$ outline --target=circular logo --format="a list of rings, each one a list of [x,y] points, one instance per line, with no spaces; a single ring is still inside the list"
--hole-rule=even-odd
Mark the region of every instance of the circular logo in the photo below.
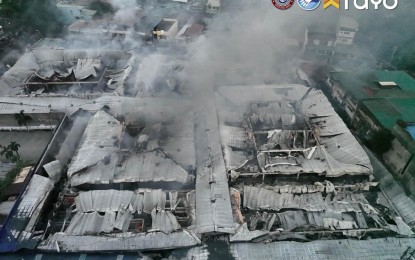
[[[320,4],[321,0],[297,0],[298,5],[303,9],[307,11],[315,10]]]
[[[283,10],[285,10],[289,8],[293,5],[295,0],[272,0],[273,5],[278,9]]]

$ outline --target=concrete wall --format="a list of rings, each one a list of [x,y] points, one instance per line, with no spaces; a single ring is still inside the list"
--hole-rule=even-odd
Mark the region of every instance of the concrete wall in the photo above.
[[[173,22],[172,26],[166,31],[153,31],[153,36],[157,38],[158,39],[163,39],[170,40],[175,38],[178,33],[178,21],[177,19],[163,18],[163,21],[168,21]]]
[[[399,126],[395,125],[392,132],[395,137],[392,143],[392,147],[388,152],[384,154],[383,158],[386,164],[391,170],[394,175],[399,179],[406,189],[408,191],[412,194],[415,194],[415,140],[411,137],[409,133]]]
[[[413,156],[411,160],[408,164],[406,170],[402,173],[402,177],[401,178],[406,188],[411,194],[415,194],[415,156]]]
[[[346,93],[343,88],[342,88],[338,82],[334,82],[332,86],[332,95],[335,100],[340,104],[343,105],[343,104],[345,100]]]
[[[173,39],[178,33],[178,20],[176,19],[172,19],[173,23],[174,22],[170,29],[166,32],[167,39],[168,38]]]
[[[347,45],[352,45],[353,43],[353,39],[349,38],[339,37],[338,39],[337,37],[336,44],[337,45],[342,45],[340,44]]]
[[[338,44],[348,45],[352,45],[354,41],[355,33],[356,32],[346,31],[339,31],[337,34],[336,46]]]
[[[390,150],[383,155],[383,158],[385,162],[395,174],[399,173],[403,170],[411,156],[411,153],[395,138],[392,142],[392,146]]]

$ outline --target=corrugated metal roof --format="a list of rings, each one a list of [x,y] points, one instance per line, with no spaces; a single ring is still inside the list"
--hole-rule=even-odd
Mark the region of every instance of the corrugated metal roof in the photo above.
[[[124,211],[128,209],[133,212],[137,211],[139,213],[143,212],[150,214],[154,209],[161,210],[165,210],[166,198],[167,194],[161,190],[154,190],[147,189],[143,190],[139,190],[135,192],[131,191],[105,190],[94,190],[80,193],[75,199],[76,207],[79,212],[89,212],[93,211],[104,212],[117,212]]]
[[[214,110],[214,106],[206,105],[204,111],[199,111],[203,114],[196,119],[198,123],[195,128],[197,148],[197,159],[198,169],[196,175],[196,215],[197,233],[221,232],[226,233],[234,233],[234,225],[227,176],[220,144],[216,113]]]
[[[241,149],[246,149],[247,147],[247,143],[246,143],[248,138],[245,129],[241,127],[222,125],[220,128],[220,132],[221,140],[223,145]]]
[[[327,116],[319,120],[311,120],[311,125],[315,127],[319,132],[321,144],[325,145],[326,149],[331,156],[338,161],[345,164],[361,165],[367,168],[366,172],[363,167],[361,169],[362,173],[370,173],[372,169],[369,158],[361,146],[345,124],[334,110],[330,103],[322,92],[314,90],[309,93],[305,99],[303,99],[301,103],[302,113],[308,116]],[[330,135],[330,131],[335,134]]]
[[[83,184],[100,184],[128,182],[161,182],[159,181],[187,183],[193,180],[192,176],[185,170],[175,162],[166,156],[163,152],[156,150],[148,152],[142,152],[138,154],[132,154],[121,162],[118,146],[120,142],[122,127],[119,122],[103,111],[99,111],[90,120],[83,135],[77,152],[69,166],[68,172],[72,186],[77,186]],[[87,156],[88,152],[92,155]],[[193,147],[190,151],[194,151]]]
[[[18,207],[17,212],[17,218],[30,218],[41,202],[46,199],[46,194],[52,190],[54,183],[51,179],[35,174],[32,178],[28,186],[24,192],[23,197]]]
[[[181,229],[181,227],[176,218],[170,211],[158,211],[154,210],[151,212],[152,224],[152,229],[161,231],[165,233],[170,233],[177,230]]]
[[[330,212],[314,212],[292,211],[287,211],[285,212],[278,213],[282,226],[286,230],[292,230],[299,227],[312,226],[318,228],[334,229],[338,230],[347,229],[345,230],[352,229],[361,228],[363,229],[368,228],[366,222],[362,215],[362,218],[358,218],[360,222],[357,222],[351,214],[344,213]],[[359,214],[363,213],[356,213]]]
[[[185,170],[170,159],[165,156],[162,152],[156,151],[136,154],[131,156],[122,162],[122,166],[116,168],[116,172],[114,178],[114,182],[159,182],[161,181],[186,183],[191,179],[190,175]]]
[[[268,189],[246,185],[244,188],[244,194],[243,207],[255,210],[263,210],[270,209],[278,211],[282,209],[301,209],[309,211],[321,211],[344,212],[361,212],[359,204],[369,204],[362,194],[355,194],[351,193],[346,195],[339,193],[333,196],[327,196],[324,198],[320,192],[295,195],[291,193],[279,193]]]
[[[98,111],[90,120],[88,125],[81,139],[79,147],[68,168],[68,177],[72,177],[72,175],[97,163],[117,151],[123,128],[120,122],[105,112],[103,111]]]
[[[152,250],[163,249],[169,249],[195,246],[201,243],[200,239],[196,235],[189,231],[185,230],[168,234],[157,232],[145,234],[140,234],[124,233],[111,236],[72,236],[61,233],[56,233],[52,235],[46,240],[40,243],[37,249],[49,251],[55,251],[59,250],[65,252],[77,252],[81,251],[86,252],[122,251]]]
[[[395,208],[402,217],[405,222],[413,227],[415,224],[415,201],[406,195],[404,190],[395,180],[391,174],[376,158],[370,150],[366,149],[366,151],[369,155],[372,163],[374,167],[374,175],[379,182],[382,189]]]
[[[231,244],[231,251],[236,260],[267,259],[284,259],[288,260],[297,259],[311,259],[320,260],[325,259],[329,260],[370,259],[400,259],[401,257],[408,248],[415,249],[415,239],[391,238],[381,238],[383,239],[360,240],[324,240],[305,243],[293,242],[279,242],[264,244],[255,244],[245,243]]]
[[[176,118],[170,122],[166,123],[165,126],[166,135],[170,136],[160,144],[163,151],[168,157],[172,159],[180,165],[186,169],[191,168],[196,168],[196,164],[194,128],[193,114],[189,113],[183,113],[180,118]]]
[[[268,234],[270,232],[263,230],[258,230],[250,231],[247,226],[247,223],[243,223],[230,238],[230,242],[245,242],[250,241],[255,238]]]
[[[7,230],[11,233],[13,237],[21,243],[30,242],[32,235],[32,230],[37,222],[44,204],[48,197],[54,186],[54,182],[51,179],[35,174],[31,179],[28,185],[21,196],[21,200],[18,205],[16,210],[11,217],[9,222],[7,224]],[[10,241],[10,238],[7,239]]]
[[[72,219],[69,225],[65,231],[66,234],[78,236],[91,234],[97,234],[103,232],[107,233],[111,232],[116,229],[126,232],[131,221],[133,217],[132,213],[128,211],[124,211],[120,212],[107,212],[102,215],[97,212],[85,213],[77,213]]]
[[[73,121],[71,130],[70,130],[61,146],[60,147],[58,154],[54,157],[65,165],[71,160],[76,151],[80,136],[82,136],[87,126],[89,121],[89,117],[83,116],[77,116]]]
[[[168,259],[171,260],[206,260],[211,259],[208,247],[205,244],[204,246],[194,247],[187,249],[182,249],[173,251],[171,255],[170,255]]]
[[[114,180],[115,169],[119,159],[119,153],[113,153],[105,157],[108,160],[99,161],[94,165],[80,172],[75,174],[71,177],[70,182],[72,186],[76,186],[84,184],[107,184]]]
[[[405,71],[358,71],[360,72],[352,71],[347,71],[345,72],[331,72],[330,75],[334,80],[339,81],[341,87],[352,94],[355,99],[366,99],[399,98],[415,98],[415,79]],[[376,84],[379,82],[385,82],[383,81],[394,82],[400,87],[389,89],[382,89]]]
[[[238,115],[237,110],[241,113],[248,113],[250,124],[254,125],[259,124],[267,128],[276,128],[270,131],[265,144],[256,147],[257,150],[267,151],[278,144],[278,150],[293,150],[292,144],[299,130],[305,130],[309,125],[313,129],[315,136],[322,146],[317,143],[315,148],[303,147],[298,147],[294,150],[303,150],[304,156],[290,157],[272,157],[267,153],[258,153],[259,168],[266,172],[282,174],[315,173],[334,177],[357,174],[369,174],[373,171],[370,162],[365,152],[344,123],[334,110],[330,103],[321,91],[298,85],[283,85],[281,86],[271,86],[227,87],[220,88],[217,97],[223,99],[217,100],[220,104],[219,116],[221,120],[220,129],[225,161],[227,169],[231,169],[242,166],[248,160],[253,159],[249,153],[242,151],[248,144],[249,140],[248,136],[252,136],[256,133],[249,124],[247,129],[233,125],[242,125],[243,121],[239,116],[232,118],[228,115]],[[302,116],[308,124],[301,127]],[[299,124],[299,129],[295,128],[294,124]],[[297,131],[290,130],[294,127]],[[231,100],[233,104],[225,100]],[[262,157],[266,158],[264,163]],[[293,105],[294,101],[298,105]]]
[[[56,160],[43,165],[43,166],[49,177],[56,182],[60,180],[61,176],[61,165],[59,161],[60,160]]]
[[[96,77],[97,76],[96,69],[101,67],[101,59],[87,58],[85,59],[78,59],[78,61],[75,69],[74,70],[75,77],[80,80],[86,79],[87,78],[92,75],[92,76]]]

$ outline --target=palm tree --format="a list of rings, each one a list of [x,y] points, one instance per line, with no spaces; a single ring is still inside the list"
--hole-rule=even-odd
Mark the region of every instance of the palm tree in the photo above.
[[[21,110],[20,113],[18,113],[14,114],[14,117],[17,122],[19,125],[20,126],[24,125],[28,130],[27,122],[28,124],[31,120],[32,122],[32,117],[28,116],[29,115],[24,114],[24,110]]]
[[[1,146],[0,144],[0,148],[2,148],[2,150],[0,153],[0,155],[5,157],[7,159],[14,163],[18,163],[16,162],[20,161],[20,155],[18,152],[20,146],[21,145],[15,142],[11,142],[10,144],[6,146]]]
[[[10,150],[15,153],[18,159],[19,161],[20,159],[20,155],[18,151],[20,147],[20,144],[16,143],[17,142],[12,141],[9,145]]]

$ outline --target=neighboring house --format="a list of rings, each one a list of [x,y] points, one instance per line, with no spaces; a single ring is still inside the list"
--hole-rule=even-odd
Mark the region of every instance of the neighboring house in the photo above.
[[[106,20],[94,20],[88,21],[82,20],[78,20],[68,26],[68,32],[75,34],[82,34],[89,37],[101,37],[106,38],[123,37],[121,38],[130,37],[134,37],[134,31],[130,27],[126,26],[119,26],[115,24],[109,25],[106,22]]]
[[[355,35],[358,30],[358,23],[352,18],[344,16],[340,16],[337,23],[331,23],[323,20],[309,25],[306,29],[305,34],[303,47],[304,55],[307,58],[318,57],[320,61],[323,59],[330,61],[332,57],[340,56],[343,58],[354,58],[354,52],[347,49],[353,47],[354,39]]]
[[[102,37],[106,38],[123,37],[134,37],[146,34],[138,31],[145,13],[137,9],[134,13],[134,19],[127,20],[127,19],[121,20],[123,21],[112,19],[110,20],[106,19],[82,20],[78,20],[68,26],[68,32],[76,34],[83,34],[86,36]]]
[[[180,31],[176,37],[176,38],[178,41],[187,42],[191,42],[195,40],[204,33],[205,27],[202,23],[198,22],[193,22],[193,23],[185,25]]]
[[[189,11],[200,13],[203,13],[205,9],[206,5],[206,0],[196,0],[191,3],[190,2],[189,8],[188,6]]]
[[[167,18],[163,18],[158,25],[155,26],[153,30],[153,38],[159,40],[170,40],[174,38],[178,33],[178,21],[177,19]]]
[[[352,45],[354,42],[355,35],[358,30],[359,26],[357,22],[357,21],[352,18],[345,16],[340,16],[338,21],[337,30],[336,45]]]
[[[56,5],[58,10],[61,12],[61,17],[63,22],[67,24],[71,24],[77,20],[91,20],[96,13],[96,12],[97,11],[88,9],[88,7],[93,0],[58,0]]]
[[[305,53],[311,52],[319,54],[323,54],[329,56],[330,56],[332,52],[335,45],[336,39],[336,26],[333,24],[321,22],[322,23],[315,23],[307,27],[306,29],[303,48]]]
[[[206,7],[205,12],[207,13],[214,14],[218,12],[219,12],[221,5],[221,0],[208,0],[206,4]]]
[[[414,128],[415,116],[415,79],[409,74],[403,71],[368,71],[366,72],[334,72],[330,73],[329,84],[333,98],[346,113],[352,127],[356,129],[359,134],[366,138],[375,132],[381,129],[387,129],[391,130],[394,137],[390,150],[383,155],[384,160],[389,167],[398,177],[403,179],[408,189],[415,194],[415,132]]]

